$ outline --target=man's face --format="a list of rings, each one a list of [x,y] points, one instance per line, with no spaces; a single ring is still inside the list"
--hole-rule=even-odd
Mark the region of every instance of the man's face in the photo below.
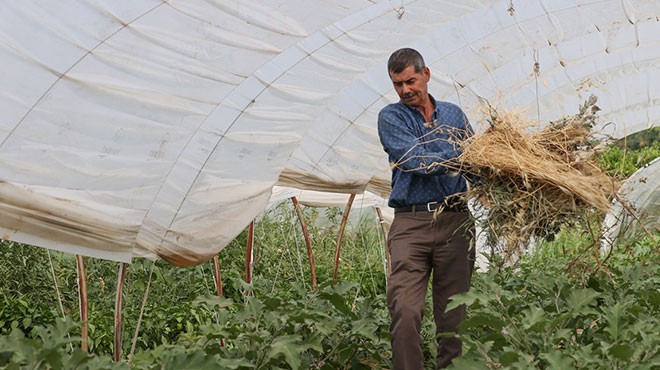
[[[430,78],[430,72],[427,66],[419,73],[415,72],[414,66],[410,65],[400,73],[394,73],[390,71],[390,77],[394,87],[401,100],[401,102],[407,105],[416,107],[422,105],[428,96],[428,87],[427,85]]]

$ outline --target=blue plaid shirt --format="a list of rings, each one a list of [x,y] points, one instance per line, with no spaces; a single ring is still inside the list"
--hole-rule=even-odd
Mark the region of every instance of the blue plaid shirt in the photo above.
[[[437,101],[429,94],[435,108],[431,122],[425,122],[425,118],[417,108],[408,106],[400,102],[388,105],[380,111],[378,118],[378,131],[381,143],[389,157],[390,164],[394,165],[392,169],[392,190],[388,204],[394,208],[444,201],[446,197],[467,191],[467,186],[464,177],[456,171],[441,165],[429,166],[432,164],[449,160],[451,164],[458,164],[453,159],[460,154],[456,142],[474,133],[464,112],[457,105],[447,102]]]

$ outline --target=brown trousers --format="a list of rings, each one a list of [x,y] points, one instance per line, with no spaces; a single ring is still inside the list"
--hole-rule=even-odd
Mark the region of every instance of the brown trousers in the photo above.
[[[392,268],[387,287],[387,301],[392,321],[390,328],[392,338],[393,364],[395,370],[421,370],[424,366],[422,343],[420,332],[428,281],[432,273],[433,308],[438,344],[436,367],[443,368],[449,365],[453,358],[461,355],[461,341],[457,338],[448,338],[438,334],[445,333],[457,333],[459,324],[465,319],[465,306],[444,313],[446,306],[451,295],[468,291],[474,263],[474,249],[470,244],[475,231],[468,212],[440,212],[433,220],[433,212],[397,212],[387,238]]]

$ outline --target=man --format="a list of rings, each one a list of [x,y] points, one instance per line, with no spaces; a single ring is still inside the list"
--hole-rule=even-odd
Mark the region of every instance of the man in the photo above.
[[[387,298],[391,319],[391,331],[394,369],[422,370],[424,361],[420,331],[428,280],[432,273],[433,310],[438,341],[437,368],[445,368],[453,359],[461,354],[461,341],[453,336],[465,316],[465,306],[444,312],[451,295],[468,291],[474,262],[474,248],[470,247],[474,228],[466,205],[459,195],[467,190],[466,180],[457,171],[455,159],[458,155],[456,141],[465,138],[473,132],[463,111],[454,104],[435,100],[428,92],[430,73],[420,53],[413,49],[405,48],[393,52],[388,61],[388,74],[401,101],[384,107],[378,115],[379,137],[392,165],[392,190],[388,205],[395,209],[395,217],[388,236],[388,245],[391,256],[392,271],[388,281]]]

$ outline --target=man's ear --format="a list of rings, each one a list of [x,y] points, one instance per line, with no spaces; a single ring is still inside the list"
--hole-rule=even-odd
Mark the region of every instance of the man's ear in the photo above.
[[[429,68],[425,66],[422,72],[425,78],[426,82],[429,82],[430,80],[430,70]]]

